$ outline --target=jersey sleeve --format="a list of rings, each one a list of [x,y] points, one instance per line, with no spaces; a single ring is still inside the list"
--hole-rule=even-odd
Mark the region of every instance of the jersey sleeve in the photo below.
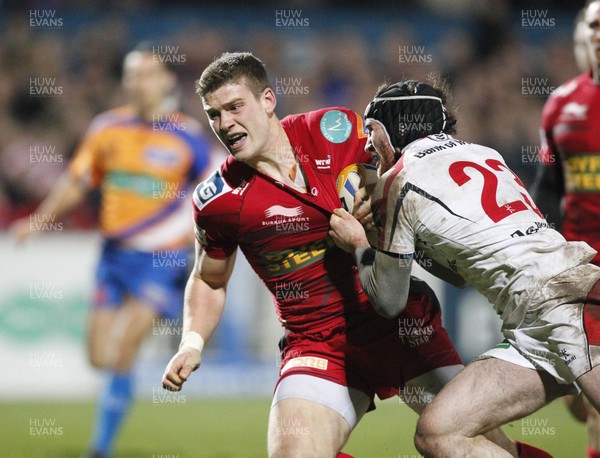
[[[555,145],[553,137],[553,131],[557,124],[564,108],[569,101],[572,94],[580,85],[580,80],[585,75],[581,75],[556,88],[546,102],[542,111],[540,133],[540,141],[541,145],[539,153],[540,162],[545,166],[560,166],[561,157]]]
[[[103,168],[101,162],[102,152],[103,148],[102,145],[107,135],[104,129],[99,127],[101,121],[95,120],[91,124],[80,145],[75,152],[74,157],[69,166],[69,171],[74,178],[85,186],[90,188],[98,186],[102,180],[103,176]]]
[[[363,121],[360,115],[349,109],[341,107],[331,107],[311,112],[309,121],[314,138],[318,139],[316,143],[318,148],[326,151],[331,161],[332,169],[340,171],[348,165],[355,163],[373,163],[373,156],[365,151],[367,136]]]
[[[226,205],[218,201],[226,196],[230,189],[218,170],[206,180],[197,186],[193,195],[193,210],[196,238],[209,257],[216,259],[225,259],[234,253],[238,245],[236,236],[234,232],[236,214],[227,210]]]

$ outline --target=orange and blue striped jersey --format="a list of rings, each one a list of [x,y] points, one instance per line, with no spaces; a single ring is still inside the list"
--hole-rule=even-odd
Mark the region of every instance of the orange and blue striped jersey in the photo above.
[[[156,116],[152,122],[142,121],[130,107],[121,107],[101,114],[94,119],[69,168],[72,175],[87,187],[99,187],[101,195],[100,228],[106,239],[131,248],[145,251],[182,246],[190,239],[189,213],[191,191],[209,162],[209,148],[199,123],[188,116],[177,112]]]

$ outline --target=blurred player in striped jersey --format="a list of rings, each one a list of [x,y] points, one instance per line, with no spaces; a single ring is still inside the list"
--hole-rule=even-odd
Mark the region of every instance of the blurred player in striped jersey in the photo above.
[[[542,114],[540,159],[542,164],[532,190],[532,195],[549,221],[561,227],[561,231],[567,240],[583,240],[600,252],[600,0],[588,2],[577,17],[574,34],[574,51],[578,66],[583,73],[558,87],[548,99]],[[584,396],[566,397],[569,406],[576,418],[587,423],[589,433],[588,458],[600,458],[600,416]],[[593,264],[600,265],[600,253],[593,259]]]
[[[176,89],[177,77],[150,45],[141,45],[125,56],[123,67],[123,86],[130,100],[127,105],[100,114],[92,122],[68,169],[55,187],[33,214],[57,218],[68,212],[84,199],[87,191],[97,187],[101,193],[100,226],[104,241],[96,275],[96,289],[89,323],[88,338],[89,359],[93,366],[108,371],[108,380],[105,392],[100,398],[90,455],[96,457],[108,456],[132,399],[133,385],[131,368],[144,337],[159,317],[174,318],[179,316],[187,272],[186,263],[193,238],[189,225],[191,191],[202,176],[209,161],[208,144],[197,121],[177,111]],[[10,230],[21,241],[33,234],[28,217],[14,223]]]

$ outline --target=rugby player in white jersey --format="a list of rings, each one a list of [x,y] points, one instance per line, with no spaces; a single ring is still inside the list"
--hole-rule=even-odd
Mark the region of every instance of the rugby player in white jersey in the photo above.
[[[379,156],[382,176],[371,197],[371,209],[379,232],[377,251],[370,248],[362,225],[343,209],[336,209],[331,218],[331,234],[338,245],[355,255],[363,287],[378,312],[391,318],[403,310],[413,258],[431,259],[432,272],[443,279],[471,284],[492,303],[503,323],[502,332],[509,345],[507,350],[472,362],[448,384],[425,410],[419,420],[415,440],[418,450],[426,456],[461,457],[505,457],[507,453],[481,435],[490,429],[530,414],[552,400],[569,392],[575,381],[598,410],[600,402],[600,268],[589,263],[596,252],[583,242],[567,242],[561,234],[549,227],[519,179],[506,165],[501,155],[493,149],[453,138],[448,123],[444,87],[414,81],[407,81],[380,88],[366,111],[365,122],[370,135],[366,146]],[[360,220],[370,211],[367,204],[362,212],[354,215]]]

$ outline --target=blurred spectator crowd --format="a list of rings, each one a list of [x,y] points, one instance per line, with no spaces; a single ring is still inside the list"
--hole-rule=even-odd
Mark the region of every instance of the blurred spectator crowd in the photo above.
[[[182,81],[179,93],[182,109],[201,121],[209,132],[202,106],[194,91],[194,83],[205,66],[224,51],[250,50],[266,63],[279,103],[279,116],[334,105],[344,105],[361,113],[383,79],[422,78],[435,71],[448,78],[453,95],[452,106],[458,115],[458,137],[497,148],[528,185],[535,173],[539,120],[542,106],[552,89],[578,73],[572,53],[572,28],[576,11],[584,2],[568,5],[568,10],[538,2],[531,6],[524,2],[463,0],[450,2],[430,0],[417,7],[385,4],[375,10],[368,5],[337,7],[329,3],[320,9],[319,2],[289,2],[250,9],[235,1],[228,9],[225,1],[210,8],[179,3],[171,8],[158,3],[149,9],[145,3],[133,1],[104,5],[100,2],[76,2],[62,9],[53,2],[23,3],[17,8],[5,9],[0,19],[0,229],[16,218],[28,214],[50,190],[59,175],[63,171],[92,118],[102,111],[126,103],[120,84],[121,61],[126,52],[142,40],[151,40],[161,58],[170,60]],[[95,226],[95,195],[71,216],[65,227],[90,229]]]

